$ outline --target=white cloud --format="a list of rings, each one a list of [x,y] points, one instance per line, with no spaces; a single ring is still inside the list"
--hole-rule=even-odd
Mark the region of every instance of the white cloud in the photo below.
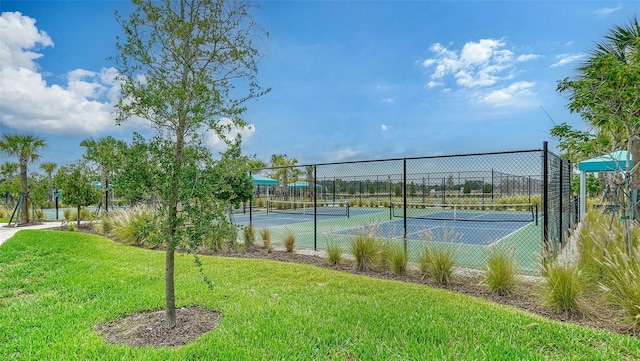
[[[481,39],[478,43],[470,42],[466,43],[461,50],[460,59],[463,63],[474,65],[475,64],[486,64],[495,55],[495,49],[499,48],[505,45],[502,41],[491,39]]]
[[[54,45],[52,40],[45,31],[38,31],[35,25],[35,19],[23,15],[19,12],[5,12],[0,15],[0,66],[3,68],[7,66],[26,68],[32,70],[36,70],[36,65],[33,61],[43,55],[30,50],[36,50]]]
[[[550,67],[556,67],[565,65],[582,59],[587,55],[583,54],[574,54],[564,53],[566,54],[561,54],[556,56],[557,62],[551,65]]]
[[[436,63],[436,59],[427,59],[423,61],[422,64],[424,67],[428,67]]]
[[[0,122],[12,128],[26,130],[38,129],[39,131],[60,134],[72,133],[80,135],[92,135],[111,127],[115,127],[115,123],[111,114],[113,102],[117,100],[118,87],[115,81],[115,69],[103,69],[99,72],[77,69],[67,72],[67,85],[48,84],[40,72],[36,60],[43,56],[37,51],[43,48],[53,46],[53,41],[45,32],[37,28],[35,19],[25,16],[18,12],[4,12],[0,16]]]
[[[381,129],[382,131],[386,131],[388,130],[388,126],[384,124],[381,124]]]
[[[610,8],[606,7],[595,10],[593,13],[598,16],[603,17],[607,16],[615,12],[623,9],[623,8],[622,4],[621,4],[614,8]]]
[[[239,133],[243,142],[245,142],[252,137],[255,132],[255,126],[252,124],[248,124],[244,127],[239,127],[233,124],[232,120],[228,118],[222,118],[217,122],[221,127],[224,137],[229,141],[233,141]],[[223,151],[227,149],[227,144],[214,130],[208,130],[205,136],[206,143],[211,148],[218,151]]]
[[[394,99],[390,98],[384,98],[386,99],[382,99],[382,102],[386,104],[391,104],[395,102]]]
[[[525,54],[518,56],[516,59],[516,61],[521,62],[523,62],[536,59],[540,57],[540,55],[534,54]]]
[[[487,87],[495,84],[499,81],[511,78],[510,70],[516,62],[527,61],[539,57],[534,54],[525,54],[517,56],[512,50],[505,49],[506,43],[499,39],[481,39],[476,42],[468,42],[458,51],[450,50],[438,43],[433,44],[429,49],[436,56],[423,61],[422,65],[426,68],[434,68],[431,76],[431,80],[425,87],[430,88],[445,85],[440,79],[448,75],[452,76],[458,85],[467,88]]]
[[[347,160],[361,153],[361,151],[359,151],[351,149],[342,149],[344,150],[339,150],[330,154],[331,161],[340,161]]]
[[[507,87],[496,90],[483,97],[481,101],[498,106],[506,106],[513,105],[518,106],[524,104],[524,97],[533,95],[532,89],[536,84],[532,82],[521,81],[512,84]]]

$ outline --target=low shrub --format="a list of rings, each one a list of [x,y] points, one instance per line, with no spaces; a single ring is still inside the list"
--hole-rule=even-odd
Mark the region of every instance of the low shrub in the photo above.
[[[0,206],[0,218],[8,218],[11,216],[12,212],[12,210],[5,206]]]
[[[496,247],[492,247],[487,256],[487,261],[485,279],[486,284],[491,291],[499,295],[506,295],[512,292],[517,283],[515,266],[514,261],[514,257],[515,251],[512,249],[508,251],[503,248]]]
[[[78,217],[78,215],[77,211],[69,209],[65,209],[64,211],[63,209],[64,223],[77,221]],[[95,219],[96,219],[96,215],[88,209],[84,208],[83,207],[80,211],[80,221],[91,221]]]

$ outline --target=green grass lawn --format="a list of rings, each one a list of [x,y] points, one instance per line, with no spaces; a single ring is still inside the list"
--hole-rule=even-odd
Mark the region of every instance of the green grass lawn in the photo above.
[[[7,223],[9,222],[9,218],[1,218],[0,216],[0,223]]]
[[[189,255],[178,255],[176,262],[176,294],[178,306],[198,305],[222,312],[222,321],[216,329],[190,344],[180,348],[136,348],[106,344],[93,329],[95,324],[113,320],[136,311],[162,309],[164,300],[163,282],[164,253],[129,247],[101,237],[81,233],[33,230],[20,232],[0,247],[0,359],[5,360],[201,360],[310,360],[539,360],[543,359],[608,360],[640,359],[640,340],[634,338],[552,321],[511,308],[423,285],[370,278],[304,265],[261,260],[209,257],[202,257],[206,274],[214,282],[214,289],[207,288]]]

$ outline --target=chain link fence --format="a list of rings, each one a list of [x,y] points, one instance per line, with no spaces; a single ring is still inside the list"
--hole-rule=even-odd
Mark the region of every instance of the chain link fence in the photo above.
[[[337,246],[349,254],[351,241],[359,235],[372,236],[403,248],[411,260],[415,260],[427,244],[452,248],[457,266],[480,269],[485,267],[487,254],[495,247],[503,247],[512,253],[520,274],[538,274],[541,269],[542,255],[558,251],[564,244],[566,232],[577,222],[577,199],[570,196],[571,164],[548,151],[546,142],[541,149],[503,152],[333,163],[260,169],[253,170],[255,188],[253,201],[234,216],[236,222],[245,225],[251,224],[257,232],[268,230],[275,245],[282,244],[284,237],[294,234],[297,248],[326,250],[328,246]]]

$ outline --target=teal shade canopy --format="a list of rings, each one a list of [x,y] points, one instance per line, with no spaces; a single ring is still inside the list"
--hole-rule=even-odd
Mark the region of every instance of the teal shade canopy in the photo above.
[[[631,156],[626,150],[619,150],[606,155],[579,162],[578,167],[580,171],[589,172],[609,172],[630,169],[633,165]],[[630,159],[628,167],[627,166],[627,156],[628,154]]]
[[[309,187],[309,183],[306,181],[297,181],[290,184],[289,183],[289,187],[296,188],[307,188]],[[316,188],[322,188],[322,185],[318,184],[316,184]]]
[[[278,180],[272,179],[264,176],[258,175],[252,175],[252,183],[255,185],[276,185],[279,183]]]

